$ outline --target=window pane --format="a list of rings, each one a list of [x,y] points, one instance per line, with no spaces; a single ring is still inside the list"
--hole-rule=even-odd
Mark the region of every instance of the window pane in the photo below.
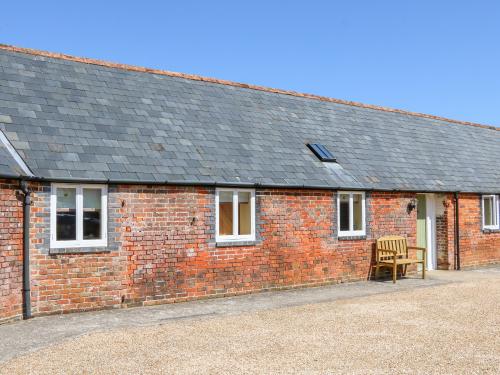
[[[362,207],[362,194],[353,194],[353,230],[359,231],[363,229]]]
[[[341,194],[340,197],[340,205],[339,209],[340,217],[340,230],[343,231],[348,231],[350,230],[349,219],[349,194]]]
[[[239,225],[238,232],[239,235],[251,235],[251,197],[250,192],[239,192],[238,194],[239,222],[238,220]]]
[[[83,240],[101,239],[101,189],[83,189]]]
[[[495,225],[493,211],[494,213],[493,202],[493,198],[491,197],[485,197],[484,200],[484,225],[488,226]]]
[[[57,188],[56,207],[56,239],[59,241],[76,240],[76,188]]]
[[[220,191],[219,194],[219,235],[233,235],[233,192],[229,191]]]

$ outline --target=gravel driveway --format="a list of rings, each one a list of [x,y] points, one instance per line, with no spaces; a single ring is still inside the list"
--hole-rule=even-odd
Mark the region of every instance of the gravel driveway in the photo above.
[[[155,374],[159,373],[206,374],[242,373],[263,374],[295,373],[314,374],[387,374],[500,374],[500,272],[472,274],[466,281],[362,297],[218,317],[201,317],[177,320],[154,326],[115,329],[81,336],[13,359],[1,365],[0,374],[58,373],[86,373],[107,374],[114,373]]]

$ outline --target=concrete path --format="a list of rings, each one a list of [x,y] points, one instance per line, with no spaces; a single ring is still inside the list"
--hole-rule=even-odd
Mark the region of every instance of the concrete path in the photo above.
[[[327,302],[401,291],[491,277],[492,273],[496,275],[500,274],[500,266],[470,271],[430,271],[426,280],[411,278],[400,280],[395,285],[390,281],[375,282],[375,281],[333,285],[321,287],[262,293],[241,296],[145,307],[42,317],[15,323],[0,325],[0,362],[72,338],[89,333],[114,329],[156,325],[160,325],[169,321],[183,319],[194,319],[210,316],[226,316],[249,312],[276,309]]]

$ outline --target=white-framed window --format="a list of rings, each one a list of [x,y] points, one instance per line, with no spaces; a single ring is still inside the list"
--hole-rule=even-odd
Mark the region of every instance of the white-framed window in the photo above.
[[[83,184],[52,184],[50,203],[50,248],[85,247],[107,246],[107,188],[105,185]]]
[[[216,188],[216,242],[235,241],[251,241],[255,240],[255,193],[254,189]]]
[[[483,229],[500,229],[499,220],[500,222],[499,213],[499,201],[497,195],[482,195],[482,223]]]
[[[348,236],[362,236],[366,234],[366,228],[365,197],[365,192],[338,192],[337,197],[337,211],[338,235],[339,237]]]

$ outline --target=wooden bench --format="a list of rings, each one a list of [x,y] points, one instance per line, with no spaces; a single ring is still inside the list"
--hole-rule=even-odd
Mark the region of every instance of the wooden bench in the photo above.
[[[398,265],[402,267],[402,274],[405,275],[408,264],[422,264],[422,278],[425,279],[426,255],[426,248],[408,246],[406,238],[401,236],[386,236],[377,240],[376,247],[376,265],[375,278],[378,278],[379,274],[379,269],[383,267],[392,268],[393,282],[396,283]],[[422,251],[422,259],[410,258],[409,254],[409,250]]]

